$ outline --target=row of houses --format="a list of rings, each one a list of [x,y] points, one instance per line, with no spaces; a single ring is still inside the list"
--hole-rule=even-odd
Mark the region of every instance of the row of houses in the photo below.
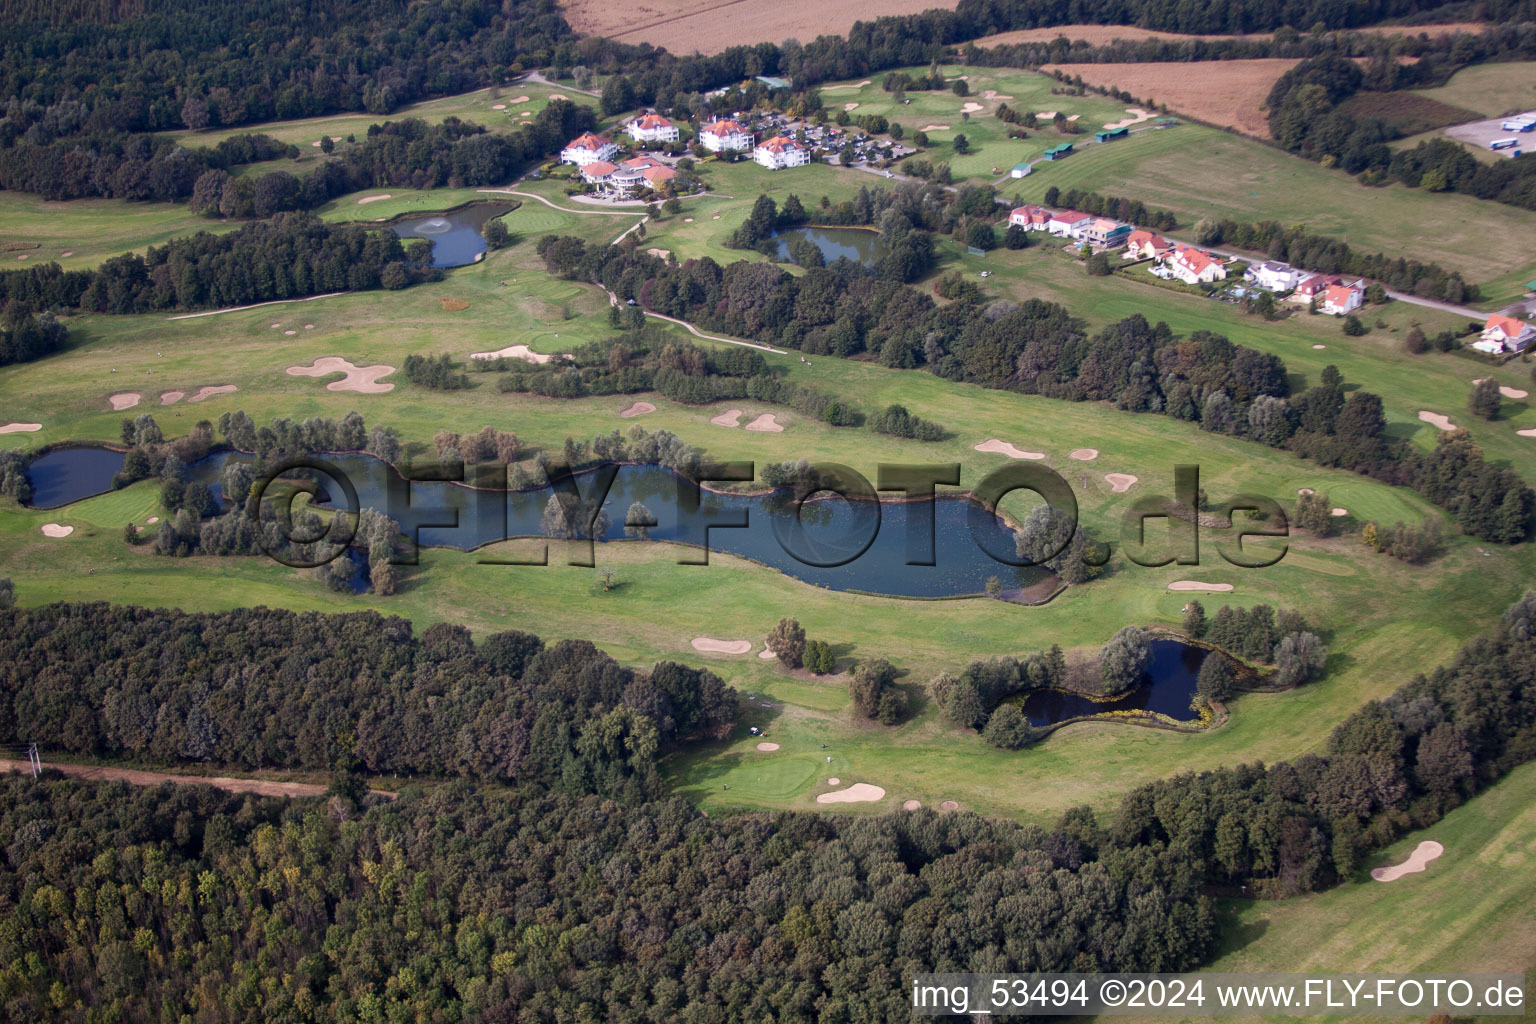
[[[780,133],[757,143],[752,132],[734,120],[716,120],[699,128],[699,141],[708,151],[716,153],[750,151],[752,160],[767,168],[776,169],[800,166],[811,162],[811,149]],[[572,141],[561,151],[560,160],[583,169],[583,175],[588,181],[605,180],[613,174],[613,162],[620,148],[613,141],[591,133],[585,133]],[[661,115],[652,113],[636,118],[625,129],[638,144],[648,145],[678,141],[680,134],[677,125]],[[600,169],[595,175],[585,171],[591,164],[606,164],[609,169]]]

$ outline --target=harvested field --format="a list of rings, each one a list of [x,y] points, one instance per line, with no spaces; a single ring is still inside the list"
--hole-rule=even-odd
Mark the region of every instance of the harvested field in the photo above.
[[[1082,40],[1096,47],[1119,40],[1137,42],[1153,39],[1171,41],[1248,39],[1257,41],[1270,39],[1271,33],[1260,33],[1241,35],[1201,34],[1180,34],[1119,25],[1066,25],[1053,27],[1018,30],[1000,33],[975,40],[975,45],[982,47],[1015,45],[1034,42],[1047,43],[1063,36],[1074,42]],[[1406,27],[1394,26],[1374,26],[1355,30],[1376,34],[1425,34],[1435,37],[1461,32],[1476,33],[1484,29],[1482,23],[1464,23]]]
[[[695,52],[713,55],[731,46],[767,42],[779,43],[790,36],[808,42],[822,35],[845,35],[856,21],[872,21],[882,16],[916,14],[936,7],[954,9],[958,0],[850,0],[831,9],[814,3],[754,3],[743,0],[645,0],[633,7],[608,4],[595,0],[567,0],[560,5],[569,23],[579,34],[605,37],[629,43],[647,42],[680,54]]]
[[[1119,88],[1142,101],[1166,105],[1169,109],[1215,125],[1233,128],[1256,137],[1271,138],[1263,103],[1276,80],[1299,61],[1279,58],[1204,62],[1194,74],[1189,63],[1179,62],[1124,64],[1091,64],[1075,63],[1046,65],[1044,70],[1082,76],[1084,81],[1094,86]]]

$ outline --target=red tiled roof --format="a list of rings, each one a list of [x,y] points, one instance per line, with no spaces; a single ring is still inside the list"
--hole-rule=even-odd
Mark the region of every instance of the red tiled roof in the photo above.
[[[572,141],[567,148],[572,149],[584,149],[592,151],[599,151],[611,143],[591,133],[585,133]]]
[[[1175,259],[1196,274],[1203,272],[1206,268],[1218,262],[1208,254],[1196,248],[1181,245],[1175,252]]]
[[[651,113],[644,115],[638,119],[638,124],[641,129],[653,129],[671,127],[673,122],[658,114]]]
[[[1513,338],[1517,337],[1529,326],[1514,318],[1495,314],[1490,316],[1483,330],[1489,330],[1497,328],[1503,332],[1506,337]]]
[[[1332,284],[1327,287],[1325,294],[1325,302],[1338,306],[1346,306],[1356,290],[1354,286],[1339,284]]]
[[[1052,220],[1068,224],[1073,224],[1089,218],[1089,214],[1083,213],[1073,210],[1065,210],[1052,216]]]
[[[601,160],[588,163],[581,170],[581,174],[589,176],[604,176],[609,175],[615,172],[617,168],[614,164]]]
[[[642,175],[649,181],[653,183],[671,180],[676,177],[676,173],[672,168],[660,165],[652,167],[648,167],[641,171]]]
[[[1168,244],[1167,240],[1163,237],[1147,230],[1136,230],[1131,233],[1128,240],[1129,244],[1134,247],[1138,247],[1149,244],[1156,249],[1166,248]]]
[[[802,148],[791,139],[783,136],[776,136],[759,144],[759,148],[763,148],[776,153],[780,153],[787,149],[797,150]]]
[[[735,134],[746,134],[746,130],[738,122],[727,120],[718,120],[707,125],[701,130],[705,133],[718,136],[727,136]]]

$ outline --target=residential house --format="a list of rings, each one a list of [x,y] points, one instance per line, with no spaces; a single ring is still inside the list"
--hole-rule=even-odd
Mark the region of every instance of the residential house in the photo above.
[[[1177,245],[1164,265],[1174,277],[1188,284],[1209,284],[1226,278],[1226,268],[1220,258],[1209,252],[1185,245]]]
[[[580,166],[580,174],[588,183],[600,185],[607,184],[618,169],[615,164],[602,160],[594,160]]]
[[[752,149],[753,143],[753,135],[738,123],[732,120],[717,120],[706,125],[700,130],[699,137],[706,149],[712,152],[746,150]]]
[[[1278,261],[1266,261],[1268,262],[1250,264],[1244,275],[1244,279],[1255,287],[1275,293],[1289,292],[1297,286],[1301,274],[1289,264]]]
[[[1338,316],[1348,314],[1361,306],[1364,300],[1365,286],[1363,279],[1349,284],[1340,283],[1328,285],[1324,292],[1320,310],[1326,314]]]
[[[1327,288],[1340,283],[1342,279],[1336,274],[1312,274],[1302,278],[1296,285],[1290,297],[1293,301],[1309,303],[1316,299],[1320,301]]]
[[[678,127],[667,118],[655,113],[647,113],[628,124],[627,131],[637,143],[648,144],[665,143],[678,141],[680,136]]]
[[[1083,225],[1091,219],[1089,214],[1071,210],[1064,210],[1050,216],[1045,228],[1053,235],[1065,237],[1075,237]]]
[[[1512,317],[1494,314],[1486,322],[1479,341],[1472,344],[1471,348],[1495,355],[1522,352],[1536,341],[1536,327]]]
[[[1127,248],[1123,258],[1153,259],[1171,248],[1167,239],[1148,230],[1140,229],[1131,232],[1127,239]]]
[[[1047,226],[1052,216],[1049,212],[1037,205],[1027,205],[1012,209],[1008,223],[1010,227],[1018,226],[1027,231],[1047,230]]]
[[[1098,248],[1105,249],[1113,249],[1125,244],[1132,230],[1131,225],[1104,218],[1098,218],[1090,221],[1083,226],[1076,236]]]
[[[753,160],[766,168],[775,169],[805,165],[810,162],[811,155],[809,149],[798,144],[790,138],[780,135],[767,140],[755,147],[752,153]]]
[[[619,153],[619,147],[614,143],[591,133],[585,133],[572,141],[561,151],[560,158],[562,162],[569,163],[582,167],[595,161],[610,161]]]

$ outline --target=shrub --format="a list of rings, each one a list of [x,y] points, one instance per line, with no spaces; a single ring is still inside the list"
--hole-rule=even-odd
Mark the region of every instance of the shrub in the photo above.
[[[777,657],[782,664],[791,669],[802,667],[806,643],[805,631],[794,618],[781,618],[767,639],[767,646]]]
[[[1033,736],[1033,729],[1019,707],[1014,704],[1006,703],[999,706],[988,719],[982,733],[983,738],[989,745],[1003,749],[1020,749],[1029,743]]]

